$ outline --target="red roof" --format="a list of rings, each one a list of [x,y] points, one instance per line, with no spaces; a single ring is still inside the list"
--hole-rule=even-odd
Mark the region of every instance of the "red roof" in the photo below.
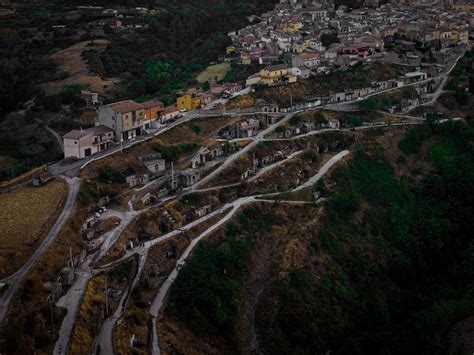
[[[319,54],[313,53],[305,53],[300,56],[304,59],[314,59],[319,58]]]
[[[126,100],[124,101],[118,102],[107,105],[109,107],[110,107],[116,111],[122,113],[126,113],[142,109],[142,105],[131,100]]]

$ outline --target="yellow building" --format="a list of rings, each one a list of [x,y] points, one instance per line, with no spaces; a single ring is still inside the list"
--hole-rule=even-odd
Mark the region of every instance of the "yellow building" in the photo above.
[[[452,30],[451,33],[452,44],[467,44],[469,41],[469,31],[464,29],[454,29],[456,30]]]
[[[290,75],[286,78],[288,78],[288,83],[296,83],[297,81],[297,76],[295,75]]]
[[[244,65],[249,65],[251,64],[251,60],[250,55],[248,52],[242,51],[241,54],[241,63]]]
[[[460,11],[464,11],[469,13],[474,12],[474,3],[464,2],[466,3],[454,3],[452,6],[454,10]]]
[[[184,95],[177,98],[176,107],[177,105],[178,110],[182,110],[185,109],[188,111],[198,108],[201,106],[201,99],[198,97],[193,97],[190,95]]]
[[[302,24],[303,23],[290,20],[284,24],[282,29],[284,32],[291,33],[295,33],[299,31],[302,27]]]
[[[229,46],[226,48],[226,52],[228,56],[229,55],[235,52],[235,47],[233,46]]]
[[[260,81],[264,84],[272,84],[276,82],[281,81],[284,77],[288,75],[288,67],[284,64],[278,64],[280,65],[275,65],[265,68],[260,71]]]

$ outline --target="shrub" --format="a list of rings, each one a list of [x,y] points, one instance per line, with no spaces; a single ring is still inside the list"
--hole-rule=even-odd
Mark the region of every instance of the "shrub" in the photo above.
[[[349,124],[354,127],[358,127],[362,125],[363,123],[361,119],[353,115],[348,115],[346,119],[348,123]]]
[[[399,142],[398,146],[401,151],[406,155],[417,153],[421,147],[423,140],[430,136],[431,130],[428,125],[421,125],[411,130],[406,133],[404,138]]]
[[[125,178],[122,174],[122,173],[114,169],[107,165],[101,168],[100,168],[98,176],[99,181],[103,183],[123,183],[125,182]]]
[[[189,153],[196,148],[196,144],[182,143],[177,145],[171,146],[166,146],[159,144],[154,144],[153,149],[161,154],[164,159],[170,161],[177,161],[184,154]]]
[[[300,121],[300,117],[299,115],[295,115],[290,118],[289,123],[294,126],[296,126]]]

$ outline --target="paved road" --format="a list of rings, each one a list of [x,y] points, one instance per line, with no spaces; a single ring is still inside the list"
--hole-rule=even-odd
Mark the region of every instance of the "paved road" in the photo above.
[[[66,317],[64,318],[59,331],[59,337],[55,345],[53,354],[59,355],[67,353],[67,349],[74,325],[77,314],[89,280],[94,274],[92,267],[94,263],[106,254],[110,247],[114,244],[131,221],[133,220],[135,213],[130,211],[125,212],[109,210],[103,214],[103,218],[114,216],[121,218],[121,221],[118,227],[106,233],[101,237],[104,241],[99,250],[93,254],[90,254],[80,266],[76,272],[76,277],[73,284],[65,295],[57,301],[56,306],[67,309]]]
[[[421,106],[430,105],[439,97],[443,90],[443,88],[451,72],[455,67],[460,58],[464,57],[465,49],[462,49],[460,54],[451,61],[449,65],[447,70],[436,76],[402,86],[403,87],[385,89],[381,91],[372,93],[362,98],[363,99],[393,91],[401,90],[407,87],[416,86],[424,83],[428,83],[433,80],[442,79],[436,90],[433,94],[433,98],[429,102],[421,104],[409,110],[410,111],[417,107]],[[357,100],[344,101],[339,103],[331,104],[326,105],[325,108],[332,110],[339,111],[352,111],[356,108],[353,106],[362,100]]]
[[[60,166],[58,163],[50,167],[50,171],[54,174],[66,173],[72,175],[79,173],[80,168],[95,160],[114,154],[122,149],[138,144],[159,135],[176,126],[202,115],[197,112],[191,112],[186,114],[183,118],[178,120],[172,124],[162,128],[152,134],[139,137],[132,141],[127,141],[122,146],[118,146],[85,160],[80,161],[67,166]],[[63,301],[71,311],[71,319],[61,331],[63,335],[56,345],[55,352],[59,354],[67,345],[74,321],[75,315],[79,304],[88,279],[90,276],[90,261],[85,267],[86,271],[82,272],[82,278],[79,277],[77,289],[83,290],[75,295],[74,293]],[[283,119],[259,133],[258,135],[252,138],[252,142],[241,150],[235,153],[231,156],[217,169],[193,186],[190,190],[196,191],[201,186],[212,180],[216,176],[227,168],[231,164],[243,154],[244,154],[264,139],[265,135],[286,122],[294,115],[305,110],[292,112],[287,114]],[[231,204],[233,209],[224,218],[193,241],[187,250],[189,252],[182,255],[187,255],[198,242],[203,237],[214,230],[223,223],[230,218],[241,205],[254,200],[257,197],[253,196],[238,200]],[[104,323],[103,331],[103,335],[99,337],[99,343],[105,347],[113,350],[113,344],[112,336],[113,326],[118,318],[112,317]],[[303,185],[293,191],[296,191],[313,184],[334,164],[349,152],[344,151],[332,158],[321,170],[318,174],[314,176]],[[113,238],[106,238],[99,253],[94,257],[94,261],[100,259],[115,242],[118,238],[121,232],[119,233],[113,233]],[[181,232],[180,230],[176,230],[151,242],[147,242],[141,249],[146,250],[150,247]],[[161,306],[167,290],[174,279],[173,273],[177,273],[176,269],[166,281],[170,281],[168,286],[164,285],[166,290],[161,300],[157,297],[158,301],[158,305],[153,304],[152,313],[156,310],[156,315]],[[135,214],[132,210],[121,224],[125,226],[133,219]],[[356,129],[364,129],[372,127],[360,127]],[[203,222],[198,220],[193,226]],[[120,308],[117,313],[120,315],[122,310]],[[343,102],[341,105],[347,104],[352,102]],[[379,94],[383,92],[379,92],[368,96]],[[454,63],[449,72],[454,68]],[[421,84],[419,82],[411,85]],[[209,214],[205,219],[210,218]],[[122,229],[117,228],[116,232]],[[425,81],[433,80],[431,78]]]
[[[4,321],[5,316],[12,298],[22,281],[31,268],[42,254],[50,245],[56,237],[67,218],[75,205],[76,197],[80,187],[80,180],[76,178],[66,180],[69,186],[68,195],[62,212],[44,240],[24,265],[16,272],[2,281],[8,284],[8,287],[0,299],[0,323]]]
[[[321,177],[325,175],[330,168],[338,162],[350,152],[348,150],[344,150],[329,159],[329,161],[325,163],[317,174],[312,177],[303,184],[297,187],[293,190],[295,192],[314,185],[317,181],[321,179]]]
[[[100,352],[107,355],[115,353],[114,348],[114,338],[113,334],[115,325],[118,320],[125,309],[128,302],[130,296],[134,288],[139,280],[145,264],[147,257],[148,249],[145,249],[144,253],[140,254],[139,259],[139,264],[137,272],[130,286],[126,292],[124,292],[115,311],[112,316],[106,319],[103,324],[100,331],[95,343],[100,347]]]
[[[410,112],[419,107],[428,106],[433,104],[441,95],[444,91],[444,87],[449,78],[450,73],[452,72],[457,64],[458,61],[464,56],[465,52],[464,50],[455,60],[451,65],[451,66],[448,71],[447,71],[443,74],[442,75],[442,79],[434,93],[431,94],[431,99],[427,102],[418,105],[407,111]]]
[[[264,167],[260,170],[257,172],[258,173],[247,180],[248,182],[252,182],[256,180],[269,171],[273,170],[279,166],[284,164],[295,157],[303,153],[303,150],[302,150],[294,152],[287,157],[286,158],[275,163]]]
[[[157,295],[154,300],[150,310],[152,317],[153,326],[154,330],[152,334],[152,355],[159,355],[160,351],[158,343],[158,337],[156,329],[156,322],[159,311],[162,307],[168,291],[178,274],[179,269],[175,268],[162,285]],[[255,200],[255,197],[245,197],[234,202],[231,211],[227,213],[227,215],[209,228],[204,232],[194,239],[191,242],[184,252],[177,261],[177,265],[183,266],[185,263],[188,256],[201,239],[217,229],[231,218],[241,206]]]
[[[67,309],[67,313],[61,325],[59,332],[59,337],[54,348],[53,353],[58,355],[67,354],[67,349],[69,341],[75,321],[77,312],[78,310],[89,281],[92,276],[89,269],[93,259],[93,255],[89,255],[84,262],[80,265],[78,270],[76,270],[76,276],[73,284],[65,295],[61,298],[60,298],[56,304],[57,307],[61,307]]]
[[[194,191],[203,186],[209,182],[215,177],[222,172],[241,156],[257,145],[258,143],[262,141],[267,134],[273,131],[273,130],[287,122],[290,118],[305,110],[301,110],[286,114],[281,120],[263,130],[254,137],[248,137],[253,141],[247,145],[243,148],[232,155],[220,166],[215,170],[192,186],[189,190]]]
[[[413,118],[416,120],[408,122],[386,123],[375,123],[371,125],[362,126],[350,128],[329,128],[311,131],[303,134],[294,136],[287,138],[266,138],[262,140],[266,141],[284,141],[300,139],[309,136],[323,134],[327,132],[347,132],[354,131],[371,129],[389,127],[406,126],[422,124],[425,120],[418,118]]]
[[[224,217],[197,237],[191,241],[190,245],[186,249],[177,262],[178,267],[172,271],[161,287],[151,306],[150,313],[152,316],[152,325],[153,329],[152,334],[152,355],[160,355],[159,341],[156,326],[157,318],[160,310],[163,306],[167,294],[170,288],[177,276],[181,267],[185,264],[188,257],[199,241],[217,229],[233,217],[234,214],[243,206],[249,203],[258,202],[260,197],[266,197],[279,194],[278,192],[273,194],[259,195],[240,198],[233,202],[226,204],[222,209],[232,208]],[[350,152],[346,150],[344,150],[334,156],[322,166],[319,172],[302,185],[291,191],[297,191],[306,187],[311,186],[319,180],[332,166],[338,162]],[[295,201],[295,204],[301,204],[301,201]],[[275,201],[270,201],[273,203],[278,203]]]

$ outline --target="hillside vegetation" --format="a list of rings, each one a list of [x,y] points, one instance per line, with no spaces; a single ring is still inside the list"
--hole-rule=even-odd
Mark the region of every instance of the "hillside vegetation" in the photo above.
[[[425,353],[436,354],[445,353],[448,347],[448,332],[455,323],[474,313],[473,280],[474,242],[471,235],[472,225],[474,158],[472,147],[473,127],[464,128],[459,124],[450,123],[445,125],[423,125],[409,131],[398,145],[402,153],[433,161],[436,171],[424,171],[419,183],[411,176],[395,177],[393,169],[387,162],[380,146],[365,146],[358,149],[349,165],[338,169],[334,174],[335,194],[326,204],[324,229],[313,241],[310,247],[316,252],[315,256],[306,260],[303,268],[295,268],[285,277],[276,279],[270,295],[261,306],[257,321],[264,340],[262,344],[267,351],[306,353],[309,349],[330,350],[336,353]],[[405,158],[403,154],[399,157],[398,164],[404,165]],[[274,305],[271,313],[265,308]],[[414,176],[422,172],[413,171]]]
[[[474,152],[472,148],[474,127],[452,122],[442,125],[429,122],[407,131],[403,136],[380,130],[364,138],[364,144],[356,145],[350,161],[340,166],[314,187],[327,197],[323,209],[305,205],[280,208],[278,204],[246,208],[208,243],[201,244],[180,273],[172,290],[160,327],[164,339],[174,339],[172,343],[164,342],[161,346],[171,352],[186,351],[192,345],[206,353],[228,351],[245,352],[252,347],[254,333],[262,353],[332,353],[445,354],[448,348],[463,349],[463,344],[450,344],[449,337],[454,325],[474,314],[473,280],[474,276],[474,243],[471,233],[473,221]],[[168,332],[186,334],[181,341]]]

